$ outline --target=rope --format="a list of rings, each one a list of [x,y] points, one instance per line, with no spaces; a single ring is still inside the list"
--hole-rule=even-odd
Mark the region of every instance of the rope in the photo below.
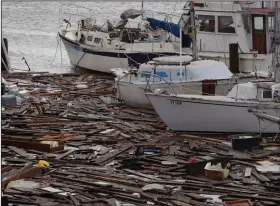
[[[59,36],[57,33],[57,39],[56,37],[57,43],[55,54],[50,64],[48,65],[51,66],[52,66],[52,64],[57,54],[58,48],[58,47],[60,44],[59,39],[58,41]]]
[[[76,65],[74,69],[76,70],[80,62],[86,53],[84,51],[84,53]]]

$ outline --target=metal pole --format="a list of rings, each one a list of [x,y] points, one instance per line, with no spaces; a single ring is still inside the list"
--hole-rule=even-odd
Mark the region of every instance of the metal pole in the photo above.
[[[279,10],[280,10],[278,2],[276,0],[275,5],[275,9],[274,26],[274,39],[275,49],[274,54],[275,56],[273,68],[274,70],[274,78],[276,82],[280,82],[280,70],[277,59],[278,57],[279,59],[278,52],[280,45],[279,46],[280,38],[280,28],[279,23],[280,17]]]
[[[10,60],[8,54],[8,48],[6,48],[6,46],[4,42],[3,38],[1,38],[1,44],[4,52],[5,58],[6,56],[7,68],[8,66],[7,70],[10,71],[11,69]]]
[[[180,81],[182,81],[182,31],[180,26]]]
[[[179,33],[180,41],[180,81],[182,81],[182,30],[180,24],[179,25],[179,29],[180,35]],[[179,1],[180,6],[181,8],[181,1]],[[182,14],[181,19],[183,16]],[[181,20],[182,22],[182,19]]]
[[[193,46],[192,44],[193,49],[192,47],[193,53],[193,60],[197,60],[198,58],[197,44],[196,37],[197,34],[196,29],[195,22],[194,3],[192,0],[190,3],[190,12],[191,24],[193,31],[193,40],[192,42]]]
[[[60,47],[61,61],[61,66],[63,61],[62,56],[62,50],[61,45],[62,41],[60,37]]]

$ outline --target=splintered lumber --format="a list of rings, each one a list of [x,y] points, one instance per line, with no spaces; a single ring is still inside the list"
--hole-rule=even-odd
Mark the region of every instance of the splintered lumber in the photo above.
[[[51,147],[51,145],[47,144],[37,143],[35,142],[19,141],[12,140],[2,139],[2,144],[8,146],[13,146],[26,149],[31,149],[40,151],[45,152],[51,152],[49,153],[56,151],[62,150],[65,147],[61,146],[55,147]],[[23,154],[22,152],[21,154]]]
[[[119,149],[113,152],[109,152],[109,153],[97,158],[96,157],[95,163],[99,165],[104,163],[112,159],[125,152],[134,146],[132,145],[134,144],[130,144],[126,145]]]
[[[68,150],[68,151],[60,155],[56,156],[55,160],[56,158],[58,160],[63,158],[74,152],[76,150]]]
[[[205,206],[214,201],[223,204],[230,202],[240,203],[244,199],[250,201],[254,205],[279,205],[280,189],[279,185],[280,173],[277,169],[280,162],[280,140],[269,137],[262,137],[266,140],[262,147],[246,151],[235,151],[229,143],[230,136],[214,137],[184,134],[176,134],[171,131],[166,131],[166,125],[161,122],[155,111],[129,107],[114,95],[115,90],[112,76],[92,74],[73,75],[53,74],[45,76],[20,75],[12,82],[20,82],[18,86],[34,93],[29,93],[28,98],[23,96],[21,105],[16,107],[6,107],[2,109],[2,128],[1,132],[2,144],[2,184],[5,188],[2,193],[8,197],[9,203],[25,205],[107,205],[116,206],[116,204],[186,206]],[[221,163],[222,169],[227,168],[231,173],[223,180],[213,180],[205,176],[205,167],[208,162],[214,165]],[[264,172],[256,170],[258,164],[262,164]],[[18,180],[11,188],[6,187],[10,182]],[[77,88],[79,84],[85,85],[82,89]],[[37,164],[44,160],[49,164]],[[59,147],[52,147],[58,143]]]
[[[184,137],[187,138],[199,140],[212,142],[221,143],[225,141],[223,140],[216,139],[214,138],[204,137],[192,135],[187,134],[189,135],[184,134],[183,135],[179,135]]]

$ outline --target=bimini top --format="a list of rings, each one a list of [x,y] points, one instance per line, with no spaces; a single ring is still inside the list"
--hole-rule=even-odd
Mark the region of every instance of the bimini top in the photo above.
[[[228,79],[232,78],[232,74],[226,65],[222,62],[211,60],[200,60],[196,61],[189,61],[189,63],[185,65],[182,65],[182,69],[181,71],[180,65],[172,65],[168,64],[166,65],[162,64],[154,65],[149,63],[140,65],[139,72],[142,73],[149,74],[147,73],[155,74],[168,81],[176,82],[187,81],[192,81],[215,80],[219,80]],[[139,76],[138,80],[142,81],[146,81],[147,76]],[[156,78],[151,75],[151,81],[160,81],[160,78]],[[180,72],[182,71],[182,79],[180,79]],[[174,60],[175,63],[175,59]]]

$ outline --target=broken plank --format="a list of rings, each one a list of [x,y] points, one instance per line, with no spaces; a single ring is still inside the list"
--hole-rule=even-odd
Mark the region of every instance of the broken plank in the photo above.
[[[76,150],[68,150],[68,151],[60,155],[56,156],[55,160],[56,158],[58,160],[63,158],[74,152]]]
[[[28,159],[29,159],[33,156],[32,155],[23,150],[18,148],[14,146],[8,146],[9,149],[13,151],[19,155]]]
[[[254,170],[252,170],[252,172],[253,176],[254,176],[262,182],[270,182],[270,178],[269,180],[265,175],[261,174]]]
[[[20,141],[16,141],[12,140],[2,139],[2,145],[11,146],[15,146],[20,148],[29,149],[38,150],[44,152],[52,152],[61,150],[65,147],[63,146],[53,147],[53,148],[48,144],[43,144],[34,142]]]
[[[118,151],[111,152],[102,156],[97,158],[95,161],[95,163],[99,165],[104,163],[125,152],[130,149],[133,145],[134,144],[131,144],[124,146],[120,149],[116,150]]]

